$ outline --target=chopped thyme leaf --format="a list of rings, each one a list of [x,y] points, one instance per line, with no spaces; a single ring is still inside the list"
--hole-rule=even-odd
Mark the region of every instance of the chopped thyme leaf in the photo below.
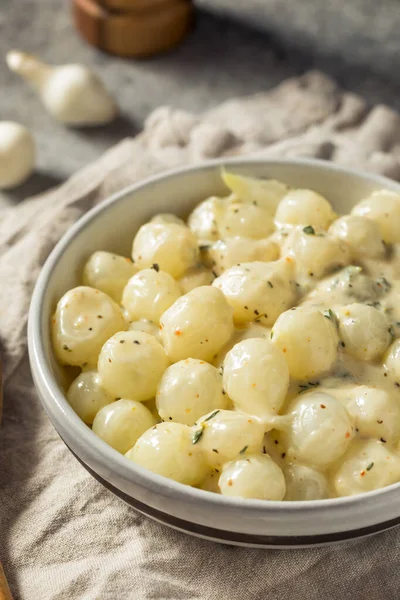
[[[213,412],[205,419],[204,419],[203,423],[204,422],[211,420],[214,417],[220,412],[220,409],[218,409]]]
[[[268,280],[267,283],[270,288],[273,288],[274,287],[271,281]]]
[[[298,392],[301,393],[309,389],[314,387],[318,387],[320,384],[320,382],[319,381],[313,382],[309,381],[305,384],[299,384],[300,391]]]
[[[271,330],[270,337],[272,340],[274,335],[274,334],[273,330]]]
[[[315,235],[315,231],[313,227],[310,225],[307,226],[303,228],[303,232],[307,234],[308,235]]]
[[[203,428],[202,428],[198,430],[193,434],[192,440],[192,444],[195,445],[200,439],[203,434]]]
[[[160,270],[160,268],[158,264],[156,263],[154,263],[151,268],[155,270],[157,272],[161,271]]]
[[[203,244],[205,245],[200,245],[199,247],[200,251],[204,251],[210,249],[211,247],[211,245],[209,244]]]
[[[329,310],[323,312],[323,315],[324,317],[333,321],[337,320],[336,319],[334,312],[330,309],[327,309]]]
[[[366,467],[366,471],[370,471],[374,465],[374,462],[372,462]]]
[[[244,454],[248,448],[248,445],[244,446],[240,451],[239,454]]]

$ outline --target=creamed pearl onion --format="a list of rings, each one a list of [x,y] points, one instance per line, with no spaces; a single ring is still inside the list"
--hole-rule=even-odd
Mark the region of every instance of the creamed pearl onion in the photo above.
[[[384,257],[386,249],[381,236],[379,227],[377,223],[364,217],[355,215],[346,215],[336,220],[329,228],[329,233],[333,236],[347,243],[351,251],[352,257],[357,258],[365,256],[378,259]]]
[[[339,334],[344,344],[344,351],[349,354],[361,360],[366,361],[376,360],[381,357],[390,344],[392,338],[388,318],[374,307],[359,303],[355,303],[338,308],[336,312],[339,324]]]
[[[378,440],[355,440],[351,445],[333,474],[333,482],[334,488],[338,496],[348,496],[383,488],[400,480],[400,456],[386,444]]]
[[[169,273],[172,277],[177,278],[181,277],[188,269],[196,265],[199,257],[197,238],[188,227],[175,223],[147,223],[140,228],[133,241],[132,257],[137,268],[142,269],[149,268],[153,265],[157,264],[161,270]]]
[[[350,254],[348,246],[340,240],[328,236],[324,234],[308,234],[301,228],[290,233],[283,247],[282,251],[284,256],[288,256],[293,258],[295,263],[296,276],[302,279],[312,278],[317,279],[322,277],[334,269],[345,266],[349,263],[350,258]]]
[[[255,262],[253,261],[268,262],[277,260],[279,256],[279,247],[277,243],[270,238],[257,240],[241,237],[236,238],[229,238],[224,240],[220,240],[212,244],[208,252],[208,257],[212,260],[213,270],[219,275],[228,269],[242,262]]]
[[[290,406],[290,413],[292,420],[291,427],[285,431],[287,454],[291,460],[305,463],[312,466],[326,468],[335,462],[346,450],[354,434],[353,419],[340,402],[329,394],[315,391],[299,395]]]
[[[100,290],[109,295],[115,301],[120,303],[124,287],[136,271],[131,259],[113,253],[102,251],[97,251],[90,256],[84,267],[83,274],[83,284]]]
[[[218,221],[220,236],[224,239],[238,237],[244,237],[257,240],[268,237],[274,230],[274,225],[273,220],[269,213],[261,208],[252,204],[248,204],[236,202],[228,205]]]
[[[286,493],[284,500],[289,501],[306,501],[323,499],[329,497],[329,488],[327,479],[325,475],[312,467],[294,464],[285,469]]]
[[[250,453],[260,451],[264,434],[264,428],[262,423],[257,419],[244,414],[229,410],[218,410],[202,417],[193,428],[194,435],[199,436],[197,444],[203,451],[210,466],[217,467],[227,462],[236,458],[244,448]]]
[[[100,438],[117,451],[124,454],[136,443],[137,439],[155,423],[154,419],[149,409],[140,402],[133,400],[120,399],[102,408],[97,414],[94,420],[92,429]]]
[[[325,317],[317,308],[305,306],[287,311],[280,316],[275,323],[271,333],[273,343],[283,354],[288,364],[290,376],[300,380],[312,379],[328,372],[332,368],[337,356],[338,338],[335,325],[331,319]]]
[[[201,360],[189,358],[171,365],[164,373],[157,389],[156,402],[158,412],[163,421],[171,420],[189,425],[193,425],[201,416],[217,409],[227,408],[228,400],[226,394],[224,394],[222,384],[222,374],[213,366]]]
[[[400,242],[400,194],[387,190],[374,191],[368,198],[367,198],[358,203],[352,210],[352,214],[368,218],[377,223],[383,240],[389,244]]]
[[[247,451],[242,457],[235,461],[230,462],[224,465],[218,484],[222,494],[227,496],[278,501],[283,499],[286,490],[284,474],[278,465],[266,454],[247,454]]]
[[[131,320],[135,320],[146,319],[155,323],[158,323],[160,316],[180,297],[181,293],[179,284],[166,272],[151,268],[141,270],[130,279],[123,291],[122,300],[122,304]]]
[[[99,355],[98,368],[102,385],[108,392],[116,397],[142,401],[150,400],[155,394],[157,386],[164,372],[170,364],[163,348],[152,335],[139,331],[128,331],[115,334],[104,345]]]
[[[272,325],[280,313],[284,311],[294,303],[296,294],[292,281],[293,267],[292,261],[288,259],[275,261],[270,263],[258,262],[243,263],[228,269],[212,283],[214,287],[222,291],[234,312],[234,319],[237,324],[242,325],[257,320],[266,325]]]
[[[186,358],[196,358],[210,362],[233,334],[234,330],[232,314],[232,310],[220,290],[210,286],[196,288],[178,299],[162,316],[160,320],[162,342],[166,352],[173,363]]]
[[[111,298],[102,292],[86,286],[81,286],[72,289],[65,293],[59,301],[52,322],[53,345],[58,359],[63,364],[78,366],[95,365],[100,351],[104,343],[116,332],[125,330],[127,326],[120,308]]]
[[[289,385],[289,370],[285,359],[281,352],[266,339],[256,338],[242,341],[235,345],[228,353],[225,358],[223,368],[223,376],[224,388],[231,399],[236,410],[247,413],[265,420],[278,413],[283,404]]]
[[[181,483],[189,485],[196,485],[204,479],[209,469],[200,448],[192,443],[192,430],[186,425],[178,423],[169,422],[159,424],[146,431],[138,440],[133,448],[126,453],[126,457],[141,466],[155,473],[169,478]]]
[[[303,189],[296,189],[288,192],[282,199],[277,208],[275,218],[278,223],[296,225],[310,225],[316,228],[326,230],[334,219],[335,215],[331,205],[323,196],[311,190]]]
[[[360,435],[384,440],[390,443],[394,443],[400,441],[400,398],[394,396],[385,390],[364,385],[358,386],[351,390],[345,402],[346,409],[355,418],[355,425]]]
[[[70,405],[76,413],[86,424],[91,425],[98,411],[116,399],[100,386],[100,377],[96,371],[91,370],[80,373],[70,386],[67,392],[67,399]]]

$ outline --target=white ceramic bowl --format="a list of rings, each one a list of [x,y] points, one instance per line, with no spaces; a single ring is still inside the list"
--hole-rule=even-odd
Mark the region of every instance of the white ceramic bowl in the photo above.
[[[368,535],[400,524],[400,484],[354,497],[304,502],[281,502],[235,499],[192,488],[154,474],[132,463],[101,440],[84,424],[69,406],[62,389],[62,372],[55,362],[50,341],[50,319],[58,299],[69,289],[78,284],[83,263],[92,252],[102,249],[130,255],[132,240],[138,227],[158,212],[172,212],[184,216],[200,201],[211,195],[227,194],[219,174],[222,163],[241,174],[282,180],[292,186],[312,188],[326,196],[337,211],[347,213],[355,203],[376,189],[387,188],[400,192],[400,184],[377,176],[349,170],[323,161],[295,160],[273,161],[236,159],[207,163],[162,174],[121,191],[89,212],[74,225],[56,246],[42,270],[33,295],[29,317],[29,351],[33,377],[44,408],[60,436],[82,465],[108,489],[141,512],[163,523],[191,534],[226,543],[267,547],[293,547],[322,544]]]

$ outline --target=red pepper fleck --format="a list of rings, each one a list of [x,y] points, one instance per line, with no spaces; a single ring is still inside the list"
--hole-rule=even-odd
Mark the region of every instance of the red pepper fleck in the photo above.
[[[326,405],[322,404],[320,404],[320,408],[323,409],[327,408],[326,407]]]
[[[365,471],[361,471],[360,475],[361,477],[365,476]]]
[[[351,436],[350,432],[346,432],[345,437],[346,439],[350,438],[350,434]]]
[[[177,336],[183,335],[182,334],[182,332],[178,329],[176,329],[175,334]]]

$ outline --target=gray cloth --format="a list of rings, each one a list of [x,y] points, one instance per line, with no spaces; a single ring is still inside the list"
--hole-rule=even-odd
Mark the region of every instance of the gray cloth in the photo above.
[[[212,157],[244,154],[262,156],[314,156],[400,178],[400,116],[382,105],[368,110],[360,98],[341,91],[332,81],[317,73],[286,81],[274,90],[247,98],[229,101],[205,114],[196,116],[166,107],[156,110],[148,119],[143,133],[134,139],[126,139],[54,191],[0,211],[0,334],[6,382],[3,424],[0,435],[0,554],[15,597],[24,600],[148,600],[231,599],[244,600],[399,599],[398,569],[400,529],[395,529],[362,541],[332,547],[292,551],[273,551],[228,547],[201,540],[167,529],[130,509],[104,489],[75,460],[59,438],[41,408],[32,383],[26,354],[26,321],[30,295],[41,266],[56,241],[77,217],[114,191],[163,169]]]

